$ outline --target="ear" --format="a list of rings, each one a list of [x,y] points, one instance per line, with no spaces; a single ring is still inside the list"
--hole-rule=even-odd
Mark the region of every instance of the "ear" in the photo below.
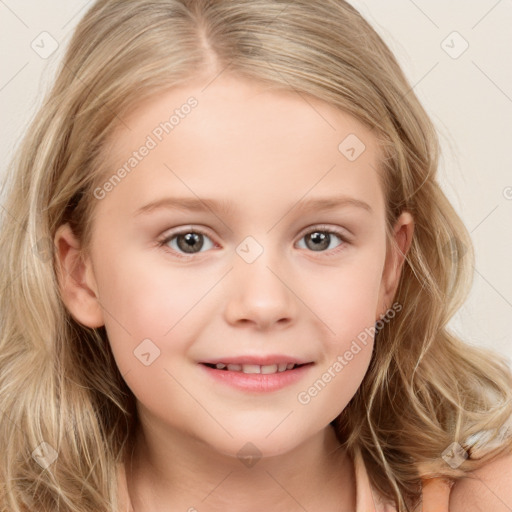
[[[57,250],[56,262],[59,286],[62,299],[73,318],[83,325],[92,328],[104,326],[104,322],[102,309],[99,301],[97,287],[90,258],[84,258],[83,254],[80,249],[80,244],[73,233],[69,224],[63,224],[57,229],[54,239],[54,244]]]
[[[414,220],[412,216],[409,212],[404,211],[398,218],[394,227],[393,243],[388,244],[386,259],[382,277],[378,311],[379,315],[377,319],[386,312],[391,305],[397,291],[402,269],[406,255],[411,245],[414,229]]]

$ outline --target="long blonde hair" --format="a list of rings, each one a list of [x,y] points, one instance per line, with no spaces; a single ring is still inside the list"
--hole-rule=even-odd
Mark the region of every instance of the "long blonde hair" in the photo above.
[[[512,413],[512,376],[506,360],[496,353],[464,344],[446,328],[447,322],[464,301],[471,285],[473,254],[470,236],[436,181],[439,147],[435,129],[387,45],[352,6],[341,0],[99,0],[91,7],[76,29],[54,85],[21,144],[3,184],[6,195],[0,238],[0,414],[0,511],[117,512],[117,464],[122,461],[136,422],[133,396],[116,367],[104,328],[90,329],[76,322],[65,308],[59,293],[53,238],[59,225],[69,222],[87,252],[95,203],[93,192],[106,170],[105,157],[109,137],[131,107],[161,90],[181,84],[201,74],[212,79],[221,72],[234,73],[273,87],[312,95],[354,116],[373,131],[385,154],[379,170],[387,200],[387,224],[389,237],[396,217],[406,209],[415,217],[415,232],[395,300],[403,306],[399,314],[379,330],[370,367],[357,393],[332,425],[349,451],[361,450],[372,484],[401,511],[412,508],[421,495],[421,477],[459,478],[512,447],[503,426]],[[452,443],[458,443],[468,458],[455,468],[442,456]]]

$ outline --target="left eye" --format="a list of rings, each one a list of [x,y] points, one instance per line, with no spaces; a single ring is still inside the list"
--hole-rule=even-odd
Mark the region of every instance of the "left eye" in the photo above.
[[[310,249],[314,252],[321,252],[332,249],[331,243],[335,237],[341,242],[339,245],[345,241],[341,235],[336,232],[330,230],[322,229],[316,229],[318,230],[311,231],[301,238],[301,241],[305,240],[305,248]]]

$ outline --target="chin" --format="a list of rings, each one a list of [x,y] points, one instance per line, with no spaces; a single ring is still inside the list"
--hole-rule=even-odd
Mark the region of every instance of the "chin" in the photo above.
[[[289,429],[279,427],[272,432],[278,422],[271,428],[247,429],[238,431],[236,436],[232,430],[233,438],[226,435],[211,444],[218,452],[226,456],[236,458],[243,462],[247,460],[275,457],[291,452],[307,439],[299,434],[296,429]]]
[[[261,459],[266,459],[283,455],[292,451],[297,445],[293,443],[281,444],[272,443],[267,440],[261,439],[248,439],[242,442],[226,447],[222,446],[218,451],[224,455],[229,457],[238,459],[242,463],[250,467]]]

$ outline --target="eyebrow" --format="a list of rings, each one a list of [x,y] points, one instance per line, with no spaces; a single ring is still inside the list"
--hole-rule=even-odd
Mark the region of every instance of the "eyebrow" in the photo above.
[[[193,211],[204,212],[211,211],[224,214],[229,216],[235,212],[235,205],[231,202],[227,200],[215,200],[206,198],[178,197],[165,197],[151,202],[142,206],[135,211],[135,216],[148,214],[159,209],[166,209],[182,211]],[[326,211],[346,207],[356,207],[371,213],[374,211],[369,204],[359,199],[343,195],[320,198],[316,198],[299,201],[290,207],[288,211],[296,208],[300,211],[304,213],[311,211]]]

